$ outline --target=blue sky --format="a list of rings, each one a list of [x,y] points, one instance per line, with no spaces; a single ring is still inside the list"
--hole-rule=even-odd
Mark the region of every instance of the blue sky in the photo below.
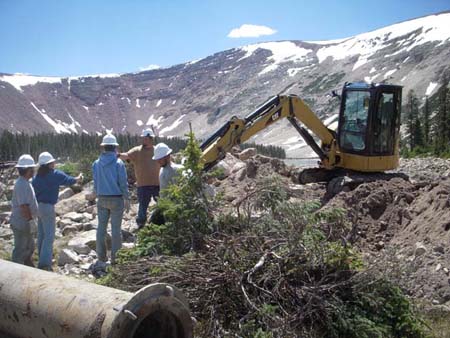
[[[168,66],[204,57],[219,51],[256,42],[292,39],[301,40],[322,40],[346,37],[412,18],[450,9],[450,0],[380,0],[372,1],[356,0],[328,1],[278,0],[274,1],[254,0],[202,0],[196,1],[160,0],[0,0],[0,72],[11,73],[27,73],[36,75],[59,76],[133,72],[152,64]],[[263,33],[274,34],[257,37],[229,37],[231,31],[245,24],[260,25]],[[230,36],[239,36],[240,30]],[[251,26],[249,32],[256,33]]]

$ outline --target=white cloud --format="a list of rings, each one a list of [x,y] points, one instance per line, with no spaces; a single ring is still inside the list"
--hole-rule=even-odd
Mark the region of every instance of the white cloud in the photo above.
[[[159,65],[151,64],[149,65],[144,67],[140,67],[139,69],[140,71],[144,71],[153,70],[161,68]]]
[[[277,31],[269,27],[260,25],[244,24],[240,26],[242,27],[232,29],[228,35],[229,38],[240,38],[257,37],[271,35],[275,34]]]

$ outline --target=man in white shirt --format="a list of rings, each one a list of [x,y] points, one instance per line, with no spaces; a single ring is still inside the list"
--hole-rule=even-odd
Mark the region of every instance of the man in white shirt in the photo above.
[[[153,160],[157,160],[161,168],[160,170],[159,177],[160,191],[162,191],[172,184],[175,183],[175,179],[184,167],[182,165],[176,164],[171,161],[171,157],[172,149],[163,143],[160,143],[155,146]]]

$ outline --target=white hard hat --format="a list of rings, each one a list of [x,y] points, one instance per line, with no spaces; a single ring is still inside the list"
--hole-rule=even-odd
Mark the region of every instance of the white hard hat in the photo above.
[[[153,137],[151,138],[155,137],[155,134],[151,128],[147,128],[142,130],[141,137]]]
[[[31,155],[25,154],[21,156],[20,157],[16,166],[14,167],[19,168],[28,168],[35,167],[36,165]]]
[[[56,161],[52,155],[48,152],[44,152],[40,154],[38,160],[39,165],[45,165]]]
[[[111,134],[108,134],[104,136],[102,141],[101,146],[111,145],[116,146],[118,146],[117,140],[115,136]]]
[[[154,156],[151,158],[154,160],[158,160],[163,158],[168,155],[172,153],[172,149],[169,147],[164,143],[159,143],[155,146],[154,151]]]

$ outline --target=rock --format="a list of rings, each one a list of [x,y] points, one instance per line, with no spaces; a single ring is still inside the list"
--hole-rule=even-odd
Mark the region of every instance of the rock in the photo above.
[[[124,242],[133,242],[135,241],[135,237],[134,236],[130,231],[123,229],[121,230],[123,241]]]
[[[59,192],[58,199],[59,201],[72,197],[74,194],[73,190],[70,188],[65,188],[65,189]]]
[[[420,242],[416,242],[415,245],[415,249],[414,254],[416,257],[419,256],[423,255],[427,250],[424,244]]]
[[[375,246],[377,250],[380,250],[384,248],[385,244],[383,241],[380,241],[376,243]]]
[[[93,192],[88,192],[90,193],[86,193],[85,196],[85,200],[89,201],[90,202],[94,202],[96,199],[96,194]]]
[[[9,201],[5,201],[7,202],[0,202],[0,212],[6,212],[11,210],[11,205]]]
[[[0,215],[0,223],[5,221],[8,222],[9,222],[10,216],[11,216],[11,212],[9,211],[5,211],[7,212],[1,212]]]
[[[85,212],[82,214],[85,220],[89,220],[89,221],[93,219],[94,217],[92,214],[92,213]]]
[[[8,227],[0,227],[0,239],[9,240],[13,238],[13,231]]]
[[[57,223],[60,228],[62,229],[68,226],[71,226],[73,222],[69,219],[60,219],[58,223]]]
[[[96,230],[92,230],[81,233],[69,241],[68,246],[79,254],[89,254],[91,250],[96,250]],[[106,239],[108,248],[110,248],[111,242],[111,237],[107,232]]]
[[[86,202],[84,193],[78,193],[80,194],[76,194],[71,197],[64,200],[58,202],[55,206],[55,211],[57,215],[64,215],[69,213],[70,212],[76,212],[80,210],[85,206]]]
[[[65,226],[61,232],[63,236],[68,236],[66,235],[72,234],[78,232],[78,227],[75,225],[67,225],[69,226]]]
[[[250,158],[255,156],[257,152],[255,148],[248,148],[242,151],[242,152],[238,154],[238,156],[241,161],[245,161],[249,159]]]
[[[442,245],[438,245],[434,247],[433,250],[435,252],[439,253],[444,254],[445,251],[443,246]]]
[[[235,173],[242,169],[246,168],[246,163],[242,162],[239,162],[235,164],[231,169],[231,173]]]
[[[448,276],[449,273],[449,270],[447,268],[443,268],[444,274],[445,272]]]
[[[257,173],[257,165],[255,161],[250,160],[250,161],[247,162],[246,171],[246,173],[247,177],[251,178],[255,178]]]
[[[127,242],[126,242],[122,244],[122,248],[127,249],[131,249],[135,247],[135,243]]]
[[[83,228],[83,231],[89,231],[94,229],[94,225],[90,222],[87,222],[82,224]]]
[[[84,220],[85,218],[85,216],[83,214],[75,212],[70,212],[62,216],[63,218],[68,219],[69,219],[74,222],[80,222]]]
[[[435,269],[436,272],[440,270],[442,267],[443,266],[439,263],[438,263]]]
[[[61,250],[58,256],[58,265],[60,266],[64,266],[67,264],[74,264],[79,262],[79,258],[76,253],[72,250],[66,249],[62,249],[64,250]]]
[[[238,159],[231,155],[232,154],[227,153],[224,159],[218,162],[216,166],[217,168],[221,168],[223,170],[224,176],[224,177],[228,177],[233,171],[234,168],[236,172],[239,168],[236,165],[239,163],[244,163],[244,162]]]

